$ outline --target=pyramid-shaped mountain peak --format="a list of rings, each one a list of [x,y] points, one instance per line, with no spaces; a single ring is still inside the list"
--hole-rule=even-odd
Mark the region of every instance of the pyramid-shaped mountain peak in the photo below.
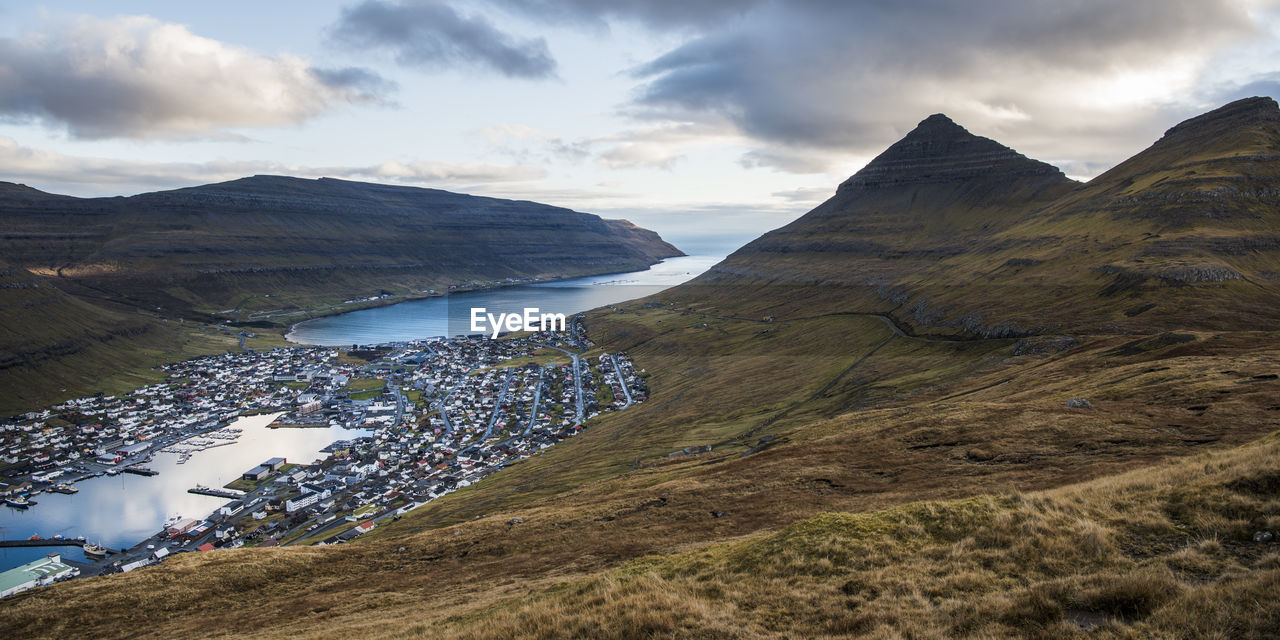
[[[892,145],[840,186],[840,190],[876,188],[891,186],[979,179],[1005,179],[1022,176],[1045,176],[1065,178],[1056,167],[1031,159],[993,140],[973,134],[940,112],[926,118],[904,137]]]

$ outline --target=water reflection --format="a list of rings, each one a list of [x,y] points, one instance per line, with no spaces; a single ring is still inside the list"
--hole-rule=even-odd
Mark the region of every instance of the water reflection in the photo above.
[[[298,343],[329,345],[373,344],[469,333],[469,309],[482,306],[491,313],[517,313],[528,307],[536,307],[544,312],[568,315],[653,294],[692,278],[714,265],[723,256],[699,255],[668,259],[643,271],[585,277],[568,280],[461,293],[357,311],[305,321],[294,327],[287,338]]]
[[[186,493],[197,484],[218,488],[270,457],[284,457],[291,463],[310,463],[321,455],[320,450],[334,441],[369,435],[370,431],[338,428],[300,429],[266,429],[276,414],[239,418],[232,426],[243,429],[241,437],[233,444],[195,453],[187,463],[178,465],[176,454],[158,453],[148,466],[158,471],[160,475],[147,477],[125,474],[99,477],[75,484],[79,492],[72,495],[42,493],[34,499],[39,503],[28,510],[0,507],[0,539],[24,539],[36,534],[47,539],[59,534],[70,539],[80,535],[111,548],[129,547],[157,532],[167,518],[176,514],[194,518],[204,517],[225,503],[224,499]],[[84,560],[83,554],[75,547],[5,548],[0,556],[5,569],[30,561],[56,550],[73,560]]]

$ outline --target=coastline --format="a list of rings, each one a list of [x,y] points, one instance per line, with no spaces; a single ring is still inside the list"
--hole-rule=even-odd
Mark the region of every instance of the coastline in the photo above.
[[[522,282],[508,282],[470,286],[460,286],[442,293],[413,295],[398,295],[345,305],[340,308],[335,304],[322,309],[298,311],[284,316],[308,314],[307,317],[290,321],[288,325],[280,329],[280,334],[287,342],[303,346],[316,346],[309,343],[295,339],[297,327],[309,321],[359,311],[393,306],[404,303],[435,298],[446,298],[450,295],[483,291],[491,291],[593,277],[649,271],[655,266],[674,258],[690,257],[682,252],[680,255],[668,256],[648,265],[644,268],[624,271],[607,271],[595,273],[587,273],[568,276],[560,275],[544,278],[532,278]]]

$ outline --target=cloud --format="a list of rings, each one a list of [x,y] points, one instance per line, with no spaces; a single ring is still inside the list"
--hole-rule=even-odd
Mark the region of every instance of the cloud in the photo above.
[[[835,161],[831,153],[807,148],[782,148],[752,150],[743,154],[739,160],[739,164],[745,168],[770,168],[794,174],[816,174],[826,172]]]
[[[722,125],[688,122],[668,122],[659,124],[624,130],[614,134],[582,138],[570,141],[526,125],[506,124],[483,128],[479,132],[492,149],[523,162],[551,162],[558,160],[577,162],[592,159],[599,165],[614,169],[653,168],[669,169],[695,149],[742,140],[731,129]]]
[[[142,16],[101,19],[86,17],[53,26],[47,32],[0,40],[0,117],[12,121],[38,121],[50,126],[63,126],[76,138],[187,138],[226,135],[226,128],[287,126],[309,120],[339,105],[380,103],[392,85],[370,71],[359,69],[318,69],[294,55],[267,56],[193,34],[185,27]]]
[[[784,191],[774,192],[770,195],[791,203],[795,203],[816,205],[828,199],[834,195],[834,189],[827,187],[805,187]]]
[[[446,4],[429,1],[407,1],[367,0],[343,10],[341,18],[331,29],[332,39],[359,49],[389,51],[400,65],[422,69],[448,68],[460,64],[491,70],[509,77],[537,79],[555,77],[557,65],[543,38],[522,39],[502,31],[481,16],[463,16]]]
[[[1263,36],[1258,2],[1227,0],[1135,0],[1118,4],[1104,0],[977,0],[961,3],[944,0],[862,1],[840,0],[762,0],[652,3],[530,0],[494,0],[507,9],[557,19],[571,12],[582,25],[626,21],[668,36],[676,33],[681,44],[631,70],[637,94],[620,110],[637,120],[655,123],[724,120],[755,143],[741,164],[804,173],[831,169],[846,155],[874,155],[931,113],[944,112],[973,131],[1002,140],[1029,154],[1110,163],[1149,143],[1177,120],[1216,105],[1195,101],[1195,89],[1223,70],[1211,63],[1217,53]]]
[[[266,161],[144,162],[70,155],[23,146],[11,138],[0,136],[0,177],[9,181],[28,182],[53,192],[77,195],[104,195],[103,187],[112,187],[124,193],[225,181],[257,174],[275,174],[314,178],[331,177],[434,186],[480,188],[485,185],[539,180],[547,175],[541,167],[476,163],[455,163],[414,160],[390,160],[374,165],[332,166],[308,166]]]
[[[486,183],[536,180],[546,177],[546,172],[543,168],[518,165],[497,165],[482,163],[459,163],[416,161],[403,162],[394,160],[385,162],[375,167],[357,168],[336,168],[328,169],[332,174],[353,177],[363,176],[404,181],[436,183],[441,182],[457,183],[461,182],[474,183]]]
[[[500,0],[497,4],[519,12],[528,17],[556,24],[572,23],[598,30],[607,30],[609,20],[635,21],[655,29],[687,29],[706,28],[724,24],[745,14],[755,6],[765,4],[764,0],[573,0]]]

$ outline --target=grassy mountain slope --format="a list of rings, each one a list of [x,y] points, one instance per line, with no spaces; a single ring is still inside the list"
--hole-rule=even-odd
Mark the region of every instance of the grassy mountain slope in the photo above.
[[[85,393],[99,392],[116,393],[154,382],[159,374],[148,369],[155,364],[201,354],[226,351],[237,346],[237,338],[226,332],[190,323],[178,323],[144,311],[107,303],[90,292],[81,296],[70,295],[58,288],[56,279],[36,276],[26,270],[0,263],[0,390],[0,414],[6,415],[37,408]]]
[[[679,301],[739,313],[764,313],[793,318],[823,310],[878,311],[889,315],[913,332],[1013,337],[1058,332],[1134,332],[1174,328],[1212,329],[1254,326],[1273,318],[1280,301],[1280,167],[1280,108],[1268,97],[1235,102],[1176,126],[1150,148],[1084,185],[1032,172],[1035,163],[1005,150],[1003,163],[991,162],[941,186],[933,183],[939,165],[951,169],[951,156],[916,158],[921,141],[962,140],[971,145],[992,144],[935,115],[841,186],[836,196],[802,218],[751,243],[693,283]],[[975,190],[987,195],[974,207],[966,197]],[[889,171],[906,178],[883,180]]]
[[[1121,295],[1097,296],[1113,275],[1094,270],[1094,259],[1114,260],[1149,232],[1093,205],[1072,214],[1064,203],[1107,187],[1115,171],[1080,187],[1009,150],[930,117],[907,146],[881,156],[814,213],[757,241],[693,283],[586,318],[590,334],[608,349],[627,349],[650,376],[651,400],[598,420],[582,434],[341,547],[184,554],[157,568],[33,592],[0,605],[0,628],[10,635],[226,635],[240,637],[826,637],[859,632],[873,636],[1084,637],[1272,637],[1280,623],[1263,602],[1280,569],[1280,546],[1252,541],[1253,532],[1280,528],[1277,490],[1280,414],[1278,308],[1263,304],[1271,290],[1148,282]],[[1039,266],[1026,261],[979,282],[967,275],[997,251],[1026,251],[1008,238],[1068,238],[1036,259],[1062,267],[1061,286],[1029,300],[1018,274]],[[1062,311],[1060,323],[1034,336],[1007,335],[1027,302]],[[1107,222],[1108,232],[1135,236],[1105,252],[1074,237],[1077,215]],[[1259,218],[1213,218],[1212,224],[1255,238],[1278,229],[1264,211]],[[1212,135],[1248,142],[1253,119],[1245,118]],[[1213,300],[1236,305],[1212,321],[1193,314]],[[961,303],[985,312],[982,320],[950,324]],[[1246,160],[1229,175],[1264,175],[1271,165]],[[1135,291],[1149,310],[1123,316]],[[1067,408],[1067,399],[1089,398],[1093,409]],[[1109,327],[1118,313],[1132,324],[1124,330]],[[1140,166],[1159,172],[1156,155]]]

